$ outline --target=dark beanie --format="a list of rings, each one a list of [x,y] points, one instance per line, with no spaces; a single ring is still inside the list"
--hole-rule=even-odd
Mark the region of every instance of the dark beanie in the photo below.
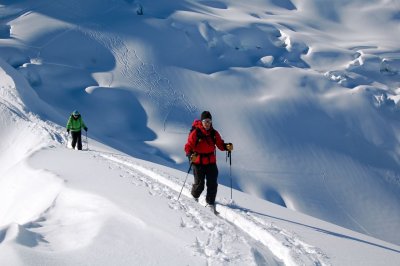
[[[208,111],[203,111],[201,115],[201,120],[207,119],[211,119],[212,121],[212,116],[210,112]]]

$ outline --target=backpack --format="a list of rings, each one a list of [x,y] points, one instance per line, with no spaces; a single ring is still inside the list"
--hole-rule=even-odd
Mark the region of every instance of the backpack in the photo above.
[[[194,120],[194,123],[193,121],[192,126],[189,132],[189,136],[190,135],[192,131],[196,130],[196,134],[197,138],[195,146],[196,145],[197,147],[197,145],[200,141],[206,137],[198,126],[199,122],[201,125],[201,121],[199,120]],[[216,143],[215,130],[212,126],[211,128],[210,135],[213,141],[213,145],[214,144]]]

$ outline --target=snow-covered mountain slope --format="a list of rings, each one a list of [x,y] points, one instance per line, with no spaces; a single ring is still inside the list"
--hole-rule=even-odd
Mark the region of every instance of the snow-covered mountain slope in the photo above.
[[[0,2],[0,56],[3,60],[2,97],[1,162],[0,171],[3,176],[13,177],[14,166],[35,150],[50,145],[34,132],[58,143],[66,140],[61,129],[46,120],[63,126],[70,112],[78,108],[89,127],[89,136],[130,155],[183,170],[188,166],[182,150],[191,121],[207,108],[213,113],[213,123],[226,140],[234,143],[232,174],[235,188],[286,207],[396,244],[400,244],[400,193],[398,96],[399,90],[399,34],[399,5],[397,1],[380,0],[360,1],[295,1],[253,0],[244,2],[220,1],[134,1],[115,0],[79,1],[20,0]],[[219,153],[220,183],[229,185],[229,167]],[[18,171],[30,172],[21,176],[42,175],[22,164]],[[17,88],[18,98],[3,88]],[[144,15],[136,15],[141,5]],[[21,119],[34,122],[26,124]]]
[[[191,175],[183,190],[181,198],[176,200],[187,173],[181,171],[131,157],[90,139],[84,146],[91,149],[82,152],[69,149],[62,128],[50,122],[44,122],[34,115],[23,104],[20,97],[32,89],[28,86],[20,85],[15,87],[22,75],[0,60],[2,86],[0,138],[7,139],[8,147],[2,146],[1,154],[6,157],[1,160],[9,164],[2,164],[0,184],[0,265],[75,265],[79,264],[98,265],[325,265],[396,265],[400,258],[400,247],[311,217],[234,190],[234,202],[230,198],[231,189],[220,185],[217,210],[221,213],[217,216],[205,207],[204,197],[197,203],[190,196]],[[41,106],[40,100],[31,95],[37,107]]]

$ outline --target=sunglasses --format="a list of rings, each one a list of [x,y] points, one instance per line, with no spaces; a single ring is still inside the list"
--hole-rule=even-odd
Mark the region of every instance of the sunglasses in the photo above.
[[[212,120],[210,119],[203,119],[202,122],[205,123],[212,123]]]

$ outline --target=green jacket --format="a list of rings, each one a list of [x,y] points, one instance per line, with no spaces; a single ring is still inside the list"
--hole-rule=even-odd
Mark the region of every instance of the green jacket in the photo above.
[[[85,129],[87,128],[84,122],[83,121],[81,116],[79,115],[76,119],[71,115],[68,120],[67,125],[67,130],[69,130],[75,132],[81,131],[82,128]]]

